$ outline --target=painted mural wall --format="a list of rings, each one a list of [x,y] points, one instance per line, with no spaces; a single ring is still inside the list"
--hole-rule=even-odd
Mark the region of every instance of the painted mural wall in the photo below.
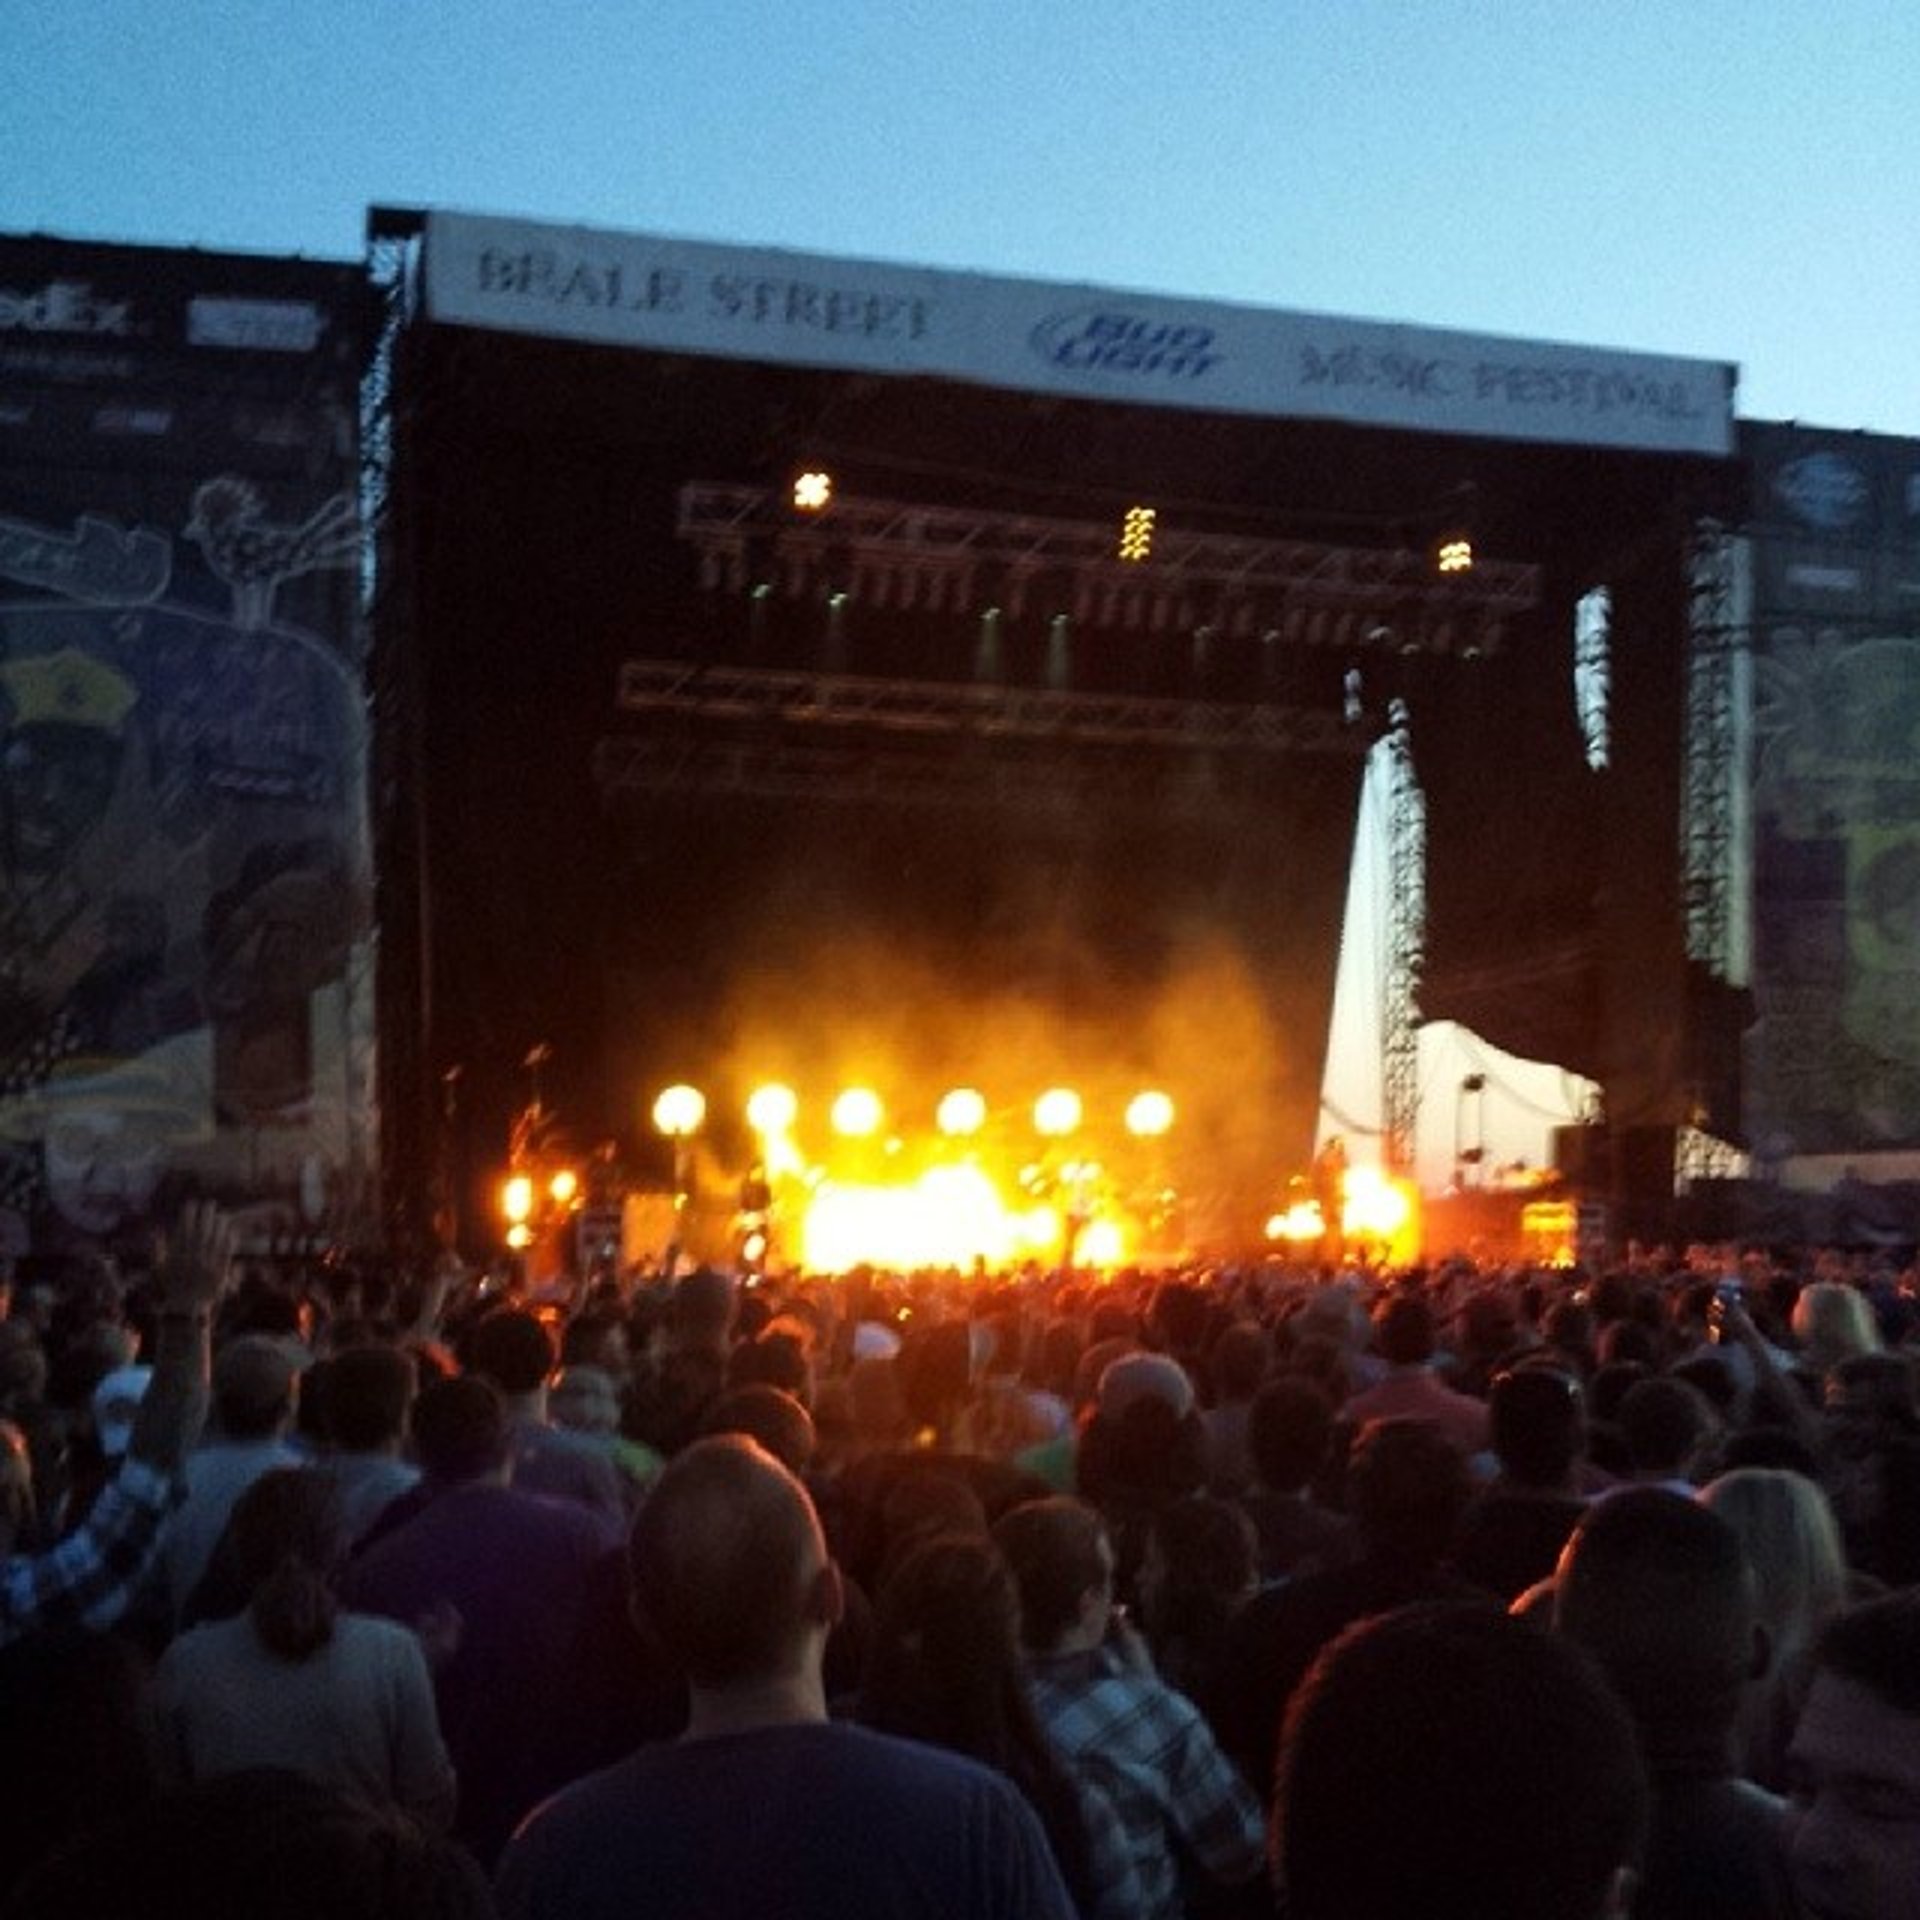
[[[372,930],[355,457],[360,278],[349,266],[0,237],[0,1255],[71,1253],[138,1243],[184,1194],[202,1191],[242,1208],[256,1241],[352,1237],[374,1217]]]
[[[1863,1156],[1920,1149],[1920,441],[1743,423],[1742,442],[1752,461],[1753,772],[1753,983],[1757,1015],[1746,1062],[1748,1132],[1757,1158],[1773,1165],[1804,1155]]]

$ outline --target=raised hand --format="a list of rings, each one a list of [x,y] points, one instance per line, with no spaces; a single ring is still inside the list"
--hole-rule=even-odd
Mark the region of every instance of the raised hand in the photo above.
[[[161,1237],[156,1250],[161,1312],[167,1315],[191,1315],[210,1312],[217,1302],[230,1272],[233,1254],[233,1227],[230,1218],[215,1202],[185,1202],[172,1228]]]

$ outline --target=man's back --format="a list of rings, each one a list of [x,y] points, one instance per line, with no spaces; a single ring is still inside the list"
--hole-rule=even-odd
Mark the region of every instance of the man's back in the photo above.
[[[187,1495],[168,1519],[161,1540],[160,1557],[173,1619],[184,1617],[196,1588],[206,1573],[235,1506],[254,1481],[273,1469],[305,1465],[305,1461],[276,1434],[258,1438],[209,1440],[187,1457],[183,1472]]]
[[[443,1490],[416,1516],[371,1546],[352,1563],[347,1586],[354,1605],[409,1621],[450,1599],[461,1610],[465,1628],[460,1655],[493,1658],[523,1648],[528,1640],[567,1639],[585,1594],[588,1575],[604,1550],[592,1518],[567,1505],[483,1483]],[[555,1615],[564,1615],[568,1631],[554,1632]]]
[[[585,1435],[537,1421],[516,1418],[508,1427],[513,1461],[512,1484],[522,1491],[551,1499],[569,1500],[597,1517],[610,1547],[621,1543],[629,1516],[625,1484],[609,1453]]]
[[[1462,1455],[1471,1457],[1486,1450],[1489,1443],[1489,1416],[1486,1403],[1456,1391],[1424,1367],[1395,1368],[1386,1379],[1353,1395],[1342,1409],[1342,1418],[1356,1428],[1374,1420],[1413,1419],[1433,1424]]]
[[[1712,1920],[1713,1915],[1759,1920],[1794,1912],[1787,1855],[1789,1816],[1786,1804],[1753,1783],[1717,1772],[1656,1764],[1652,1767],[1653,1815],[1641,1888],[1633,1906],[1636,1920]]]
[[[598,1920],[598,1916],[698,1916],[700,1920],[944,1920],[1070,1920],[1071,1907],[1035,1815],[1007,1780],[955,1755],[843,1724],[806,1722],[644,1748],[619,1765],[570,1786],[532,1816],[509,1850],[499,1876],[500,1903],[507,1920]]]
[[[582,1702],[595,1677],[577,1671],[576,1653],[592,1569],[604,1550],[596,1521],[582,1509],[484,1483],[439,1491],[417,1515],[373,1543],[350,1567],[346,1589],[350,1605],[412,1625],[449,1607],[460,1619],[457,1652],[435,1675],[440,1724],[462,1781],[456,1831],[486,1862],[494,1858],[515,1823],[535,1801],[579,1768]]]

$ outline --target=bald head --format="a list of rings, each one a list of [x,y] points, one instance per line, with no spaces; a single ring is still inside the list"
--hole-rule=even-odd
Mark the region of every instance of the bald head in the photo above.
[[[636,1614],[699,1689],[721,1690],[793,1677],[818,1661],[821,1642],[837,1611],[837,1593],[817,1517],[803,1486],[770,1453],[745,1435],[727,1434],[696,1441],[674,1459],[651,1488],[636,1520],[629,1542],[629,1567]]]

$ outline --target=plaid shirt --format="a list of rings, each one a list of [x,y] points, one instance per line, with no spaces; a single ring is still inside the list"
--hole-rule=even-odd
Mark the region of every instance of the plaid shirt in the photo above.
[[[1129,1834],[1106,1792],[1075,1765],[1069,1774],[1075,1784],[1087,1841],[1087,1870],[1091,1883],[1092,1902],[1082,1920],[1135,1920],[1143,1911],[1139,1878]]]
[[[75,1623],[98,1631],[120,1619],[153,1559],[162,1522],[171,1508],[174,1490],[171,1478],[130,1457],[100,1494],[82,1526],[47,1552],[36,1556],[13,1555],[0,1562],[0,1645],[43,1627]]]
[[[1219,1748],[1199,1711],[1186,1697],[1157,1678],[1130,1670],[1109,1648],[1087,1653],[1033,1660],[1029,1667],[1036,1710],[1062,1756],[1108,1797],[1127,1834],[1139,1883],[1142,1920],[1178,1920],[1184,1912],[1179,1860],[1189,1858],[1210,1878],[1233,1885],[1255,1876],[1263,1862],[1263,1810],[1239,1773]]]

